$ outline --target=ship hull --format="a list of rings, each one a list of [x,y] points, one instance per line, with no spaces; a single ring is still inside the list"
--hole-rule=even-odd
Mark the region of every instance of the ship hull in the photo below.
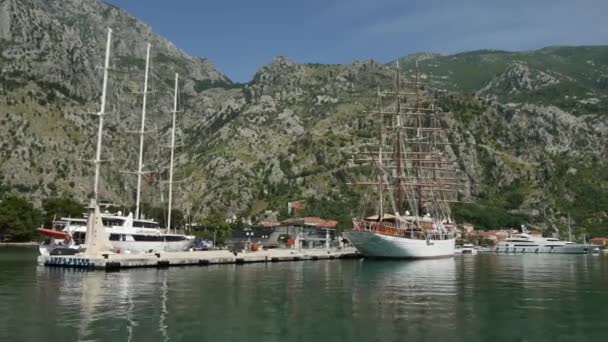
[[[162,252],[178,252],[187,251],[193,246],[193,239],[184,239],[186,240],[174,241],[111,241],[112,247],[117,251],[127,251],[133,253]],[[80,251],[85,245],[64,245],[62,240],[54,240],[52,244],[42,243],[39,247],[39,251],[41,255],[49,255],[56,248],[71,248]]]
[[[344,237],[352,243],[363,256],[373,258],[415,259],[445,258],[449,257],[453,257],[455,250],[455,239],[435,240],[431,240],[411,239],[402,237],[390,236],[370,231],[361,231],[353,230],[344,233]]]
[[[529,253],[542,254],[587,254],[592,253],[599,252],[598,247],[593,245],[579,245],[575,244],[573,245],[569,245],[549,247],[545,246],[523,247],[509,247],[499,246],[495,247],[492,251],[496,253],[515,254]]]

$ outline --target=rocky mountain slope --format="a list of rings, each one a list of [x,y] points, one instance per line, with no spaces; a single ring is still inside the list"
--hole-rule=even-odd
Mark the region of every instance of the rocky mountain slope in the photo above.
[[[114,160],[112,166],[103,168],[103,191],[105,196],[125,198],[129,187],[121,170],[134,170],[136,136],[126,132],[138,129],[146,43],[153,44],[151,88],[149,111],[150,131],[157,126],[164,129],[170,117],[174,71],[182,74],[182,99],[184,106],[205,87],[214,84],[230,84],[229,80],[206,60],[188,56],[165,39],[153,33],[149,27],[119,9],[98,1],[1,0],[0,6],[0,182],[5,188],[16,189],[35,196],[51,195],[64,191],[73,192],[84,198],[90,190],[91,166],[82,159],[92,159],[96,118],[85,114],[98,111],[101,88],[101,71],[108,26],[114,30],[108,103],[111,113],[107,121],[104,158]],[[148,154],[161,153],[156,149]]]
[[[181,91],[180,140],[185,144],[178,153],[177,205],[196,216],[216,209],[244,216],[255,216],[265,210],[284,208],[286,200],[319,199],[347,218],[356,212],[358,193],[345,183],[368,172],[348,162],[354,154],[376,138],[363,111],[375,106],[376,89],[391,87],[395,63],[385,65],[371,60],[344,65],[302,64],[280,56],[258,71],[253,80],[245,85],[234,84],[206,60],[190,57],[119,9],[97,1],[0,0],[0,191],[20,192],[35,199],[68,191],[84,199],[90,190],[91,167],[78,159],[92,156],[95,120],[79,113],[97,110],[101,72],[95,67],[102,63],[106,26],[112,26],[117,34],[113,49],[110,103],[115,114],[107,119],[106,154],[114,160],[102,169],[104,196],[119,204],[131,204],[134,179],[119,172],[136,166],[135,138],[125,133],[138,127],[146,40],[153,44],[151,97],[149,122],[160,129],[147,150],[148,169],[159,169],[161,178],[165,175],[166,151],[160,148],[167,137],[173,72],[185,75]],[[418,60],[429,97],[447,112],[440,123],[450,130],[446,152],[459,162],[465,186],[460,197],[478,204],[464,206],[460,214],[472,216],[480,211],[516,216],[543,227],[562,228],[568,212],[580,226],[589,230],[606,228],[608,135],[607,95],[608,47],[554,47],[526,53],[479,51],[447,56],[420,53],[400,59],[402,70],[410,74]],[[160,197],[157,183],[151,183],[145,189],[144,200],[159,205]]]

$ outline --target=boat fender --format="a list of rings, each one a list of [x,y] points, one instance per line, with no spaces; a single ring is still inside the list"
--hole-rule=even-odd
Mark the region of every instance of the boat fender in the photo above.
[[[535,253],[538,254],[539,252],[539,248],[536,248]]]

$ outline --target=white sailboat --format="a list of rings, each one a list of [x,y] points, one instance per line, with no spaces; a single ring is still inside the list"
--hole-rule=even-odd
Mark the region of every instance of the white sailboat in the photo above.
[[[401,80],[398,70],[395,79],[395,90],[390,92],[378,92],[378,110],[369,113],[376,115],[380,125],[380,133],[378,150],[364,152],[365,158],[355,160],[373,166],[376,180],[372,182],[356,182],[352,184],[368,186],[375,192],[377,215],[353,219],[353,230],[344,232],[344,236],[366,257],[399,258],[430,258],[453,257],[455,248],[454,226],[450,219],[449,202],[454,201],[459,184],[452,174],[457,171],[451,168],[452,163],[445,160],[439,147],[443,142],[438,135],[443,130],[438,126],[436,116],[440,114],[433,105],[423,105],[418,68],[414,84],[414,92],[401,91]],[[382,100],[389,97],[395,100],[394,110],[384,108]],[[386,202],[392,205],[393,214],[387,214]],[[366,212],[369,207],[365,202],[362,212]]]
[[[150,43],[147,48],[146,67],[144,85],[142,114],[140,136],[139,162],[137,174],[138,178],[136,204],[136,216],[120,214],[100,213],[97,204],[103,128],[103,118],[105,111],[108,75],[112,31],[108,28],[108,36],[104,69],[103,89],[101,100],[101,109],[98,114],[99,118],[97,147],[95,163],[94,198],[91,206],[94,210],[89,213],[89,222],[92,214],[105,229],[110,243],[113,249],[118,252],[133,252],[137,253],[148,252],[168,251],[172,252],[188,250],[192,246],[193,238],[182,234],[172,234],[170,229],[171,193],[170,189],[169,214],[169,223],[166,232],[162,230],[157,222],[140,218],[141,176],[145,173],[142,169],[143,163],[146,105],[146,95],[148,91],[148,80],[150,53]],[[86,218],[64,218],[56,222],[58,226],[53,229],[38,229],[41,234],[48,237],[40,246],[40,253],[44,255],[55,254],[75,254],[88,248],[89,237],[91,230]],[[175,115],[177,104],[178,83],[176,75],[172,136],[172,145],[174,148]],[[173,171],[173,147],[171,157],[171,178]]]

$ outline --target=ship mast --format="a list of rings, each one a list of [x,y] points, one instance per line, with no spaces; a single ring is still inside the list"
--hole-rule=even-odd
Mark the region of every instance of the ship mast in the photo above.
[[[176,72],[175,77],[174,104],[172,115],[171,145],[170,146],[170,162],[169,179],[168,208],[167,230],[170,234],[171,230],[171,224],[172,202],[172,196],[173,176],[174,160],[175,140],[176,118],[177,110],[178,92],[178,88],[179,76]]]
[[[378,184],[379,206],[379,210],[378,221],[382,221],[384,217],[384,198],[383,179],[382,175],[384,170],[383,169],[383,154],[384,132],[384,120],[381,120],[380,139],[378,158],[379,171],[378,174]],[[382,105],[381,100],[380,89],[378,88],[377,94],[377,98],[378,110],[380,111],[382,110],[381,105]]]
[[[141,186],[142,182],[142,175],[145,173],[142,171],[143,165],[144,137],[146,133],[145,129],[148,85],[149,70],[150,54],[151,44],[147,43],[146,61],[144,82],[143,95],[143,99],[140,130],[138,133],[140,137],[138,166],[137,177],[136,207],[135,212],[135,218],[139,218],[140,216]]]
[[[394,150],[395,154],[393,159],[397,161],[396,180],[395,212],[395,216],[399,217],[402,211],[404,202],[403,197],[403,187],[402,183],[403,169],[403,161],[401,147],[401,128],[402,124],[401,119],[401,83],[400,76],[399,63],[397,60],[397,67],[395,79],[396,101],[395,111],[396,119],[396,129],[397,135]]]
[[[439,145],[450,145],[440,138],[445,136],[446,130],[440,126],[437,118],[444,113],[437,109],[431,101],[426,101],[426,95],[422,90],[420,70],[417,62],[413,81],[402,82],[398,62],[393,91],[378,92],[378,97],[394,97],[394,110],[385,109],[380,102],[378,110],[365,112],[377,116],[380,121],[380,142],[378,149],[360,153],[368,156],[354,159],[355,164],[373,164],[379,172],[378,182],[357,181],[349,184],[376,187],[380,193],[379,202],[380,216],[384,209],[384,193],[389,190],[397,219],[409,208],[412,216],[416,217],[412,223],[420,227],[423,222],[418,222],[427,212],[437,219],[449,218],[449,203],[457,202],[457,194],[462,185],[453,161],[446,160],[438,148]]]
[[[95,204],[97,204],[99,193],[99,182],[101,158],[102,140],[104,120],[104,116],[106,115],[106,101],[108,78],[109,64],[111,48],[112,29],[108,28],[106,47],[103,77],[103,81],[100,110],[97,114],[99,122],[98,125],[98,130],[96,152],[94,161],[95,167],[94,185],[93,192]]]

